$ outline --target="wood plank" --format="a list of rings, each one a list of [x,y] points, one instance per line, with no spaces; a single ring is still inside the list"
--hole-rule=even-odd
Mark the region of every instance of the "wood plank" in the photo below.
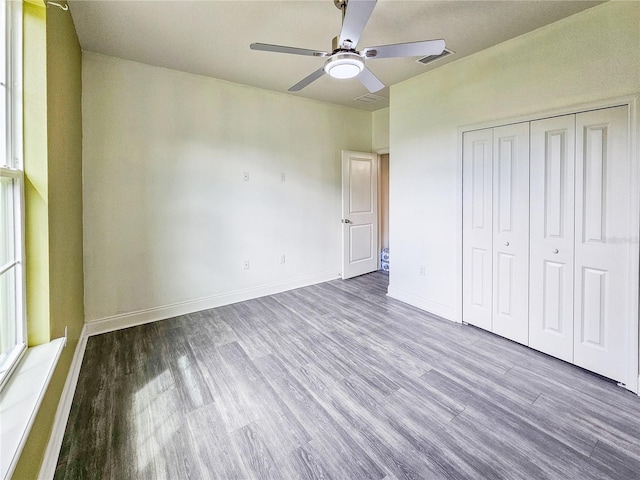
[[[216,478],[228,480],[240,480],[248,478],[249,474],[244,468],[238,451],[232,443],[223,420],[215,404],[211,404],[190,413],[185,417],[195,446],[195,451],[199,460],[203,478]]]
[[[55,475],[55,479],[263,479],[465,479],[474,478],[625,479],[640,478],[640,399],[603,378],[478,329],[448,322],[386,296],[388,275],[378,272],[344,281],[338,280],[89,338]]]

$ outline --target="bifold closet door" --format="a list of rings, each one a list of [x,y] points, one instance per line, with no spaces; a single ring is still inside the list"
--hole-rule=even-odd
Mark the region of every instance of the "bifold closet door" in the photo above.
[[[529,122],[493,128],[493,301],[492,332],[523,344],[528,345],[529,247]]]
[[[575,114],[531,122],[530,191],[530,284],[529,307],[529,346],[565,361],[573,362],[574,246],[574,170],[575,148]]]
[[[467,322],[523,344],[528,344],[529,180],[529,122],[464,133],[463,140],[463,320]]]
[[[587,369],[620,381],[626,379],[629,360],[628,330],[630,311],[630,288],[631,268],[637,269],[639,265],[630,265],[630,251],[632,238],[630,215],[630,180],[632,174],[628,134],[628,107],[616,107],[576,114],[576,171],[575,274],[574,363]]]
[[[463,134],[463,321],[487,330],[492,330],[492,189],[493,175],[492,171],[493,145],[492,128],[469,132]]]

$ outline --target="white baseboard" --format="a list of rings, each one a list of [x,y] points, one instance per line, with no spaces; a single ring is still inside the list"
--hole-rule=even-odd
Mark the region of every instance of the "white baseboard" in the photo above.
[[[88,322],[85,325],[87,336],[95,335],[178,316],[261,297],[336,279],[340,277],[338,272],[331,270],[312,275],[285,281],[268,284],[184,302],[106,317]]]
[[[86,325],[82,330],[78,341],[57,409],[52,430],[38,477],[39,480],[50,480],[54,478],[58,459],[62,444],[67,422],[69,416],[87,342]]]
[[[442,318],[458,323],[456,309],[450,307],[406,291],[401,289],[395,288],[389,284],[387,296],[411,305]]]

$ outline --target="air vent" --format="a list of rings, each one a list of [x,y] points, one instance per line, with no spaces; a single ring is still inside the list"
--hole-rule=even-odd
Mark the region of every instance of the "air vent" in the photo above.
[[[355,98],[355,100],[360,102],[369,104],[377,102],[385,98],[385,97],[370,93],[357,98]]]
[[[426,56],[415,61],[418,63],[423,64],[429,64],[443,58],[451,55],[455,53],[451,50],[445,48],[443,52],[439,55],[434,55]]]

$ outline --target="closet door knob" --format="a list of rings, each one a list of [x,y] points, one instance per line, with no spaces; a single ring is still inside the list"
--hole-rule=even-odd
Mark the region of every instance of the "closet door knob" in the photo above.
[[[559,250],[558,249],[554,249],[553,252],[554,254],[558,254],[559,252]]]
[[[508,246],[511,244],[508,242],[509,241],[505,242],[505,244],[503,245]]]

